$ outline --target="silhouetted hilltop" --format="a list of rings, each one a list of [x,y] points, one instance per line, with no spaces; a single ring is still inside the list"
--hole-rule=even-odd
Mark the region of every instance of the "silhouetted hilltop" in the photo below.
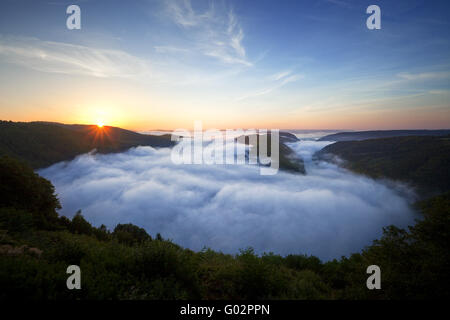
[[[304,174],[306,173],[303,159],[292,150],[286,143],[300,141],[295,135],[285,132],[279,132],[279,168],[282,170],[289,171],[295,173],[299,173]],[[271,138],[269,132],[267,139],[267,144],[268,154],[271,155]],[[250,145],[251,143],[250,134],[245,137],[245,144]],[[257,137],[257,150],[257,154],[259,154],[259,140]],[[238,137],[240,138],[235,139],[242,139],[242,137]]]
[[[450,130],[385,130],[380,130],[376,131],[370,131],[348,132],[342,132],[325,136],[319,139],[319,141],[357,141],[370,139],[385,138],[393,137],[412,136],[442,136],[450,134]]]
[[[164,135],[156,136],[139,134],[135,132],[115,127],[106,126],[101,128],[95,125],[68,125],[59,123],[43,122],[22,122],[0,121],[0,155],[8,155],[26,162],[34,168],[42,168],[61,161],[71,160],[78,155],[89,152],[95,149],[101,153],[121,152],[135,146],[169,147],[175,143],[171,141],[170,135]]]

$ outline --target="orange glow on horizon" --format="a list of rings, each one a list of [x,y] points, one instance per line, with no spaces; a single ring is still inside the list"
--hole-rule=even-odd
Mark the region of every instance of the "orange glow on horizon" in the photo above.
[[[93,108],[75,108],[73,113],[61,111],[50,113],[50,111],[36,113],[14,114],[15,109],[11,108],[1,116],[2,120],[21,121],[29,122],[34,121],[45,121],[69,124],[82,124],[94,126],[93,134],[99,134],[111,127],[117,127],[133,131],[146,131],[159,130],[170,131],[180,128],[192,131],[195,120],[201,120],[203,130],[213,129],[260,128],[285,130],[289,129],[312,130],[323,130],[323,129],[344,131],[349,130],[382,130],[405,129],[448,129],[450,121],[450,109],[440,109],[430,112],[416,108],[414,112],[405,114],[404,110],[388,109],[382,111],[376,110],[367,110],[358,113],[329,111],[325,113],[301,112],[303,113],[260,115],[256,114],[240,116],[232,113],[223,115],[223,117],[215,116],[210,113],[201,114],[175,113],[140,112],[132,110],[128,113],[118,108],[93,110]]]

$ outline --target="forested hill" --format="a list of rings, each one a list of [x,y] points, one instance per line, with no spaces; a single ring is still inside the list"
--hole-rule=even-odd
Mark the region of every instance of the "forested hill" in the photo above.
[[[366,140],[362,141],[341,141],[327,146],[316,154],[317,159],[333,160],[333,154],[344,160],[344,166],[353,171],[377,178],[384,177],[395,180],[407,182],[419,188],[419,191],[435,193],[450,191],[450,135],[441,137],[416,136]]]
[[[22,122],[0,121],[0,155],[8,155],[26,162],[35,169],[45,167],[60,161],[70,160],[79,155],[90,151],[94,149],[101,153],[120,152],[140,145],[156,147],[168,147],[173,145],[169,135],[157,136],[145,135],[115,127],[106,126],[101,128],[95,125],[68,125],[56,123],[42,122]]]
[[[294,151],[285,143],[300,141],[295,135],[285,132],[279,132],[279,168],[288,172],[304,174],[306,173],[303,160],[300,156],[295,154]],[[251,141],[253,141],[251,137],[252,135],[237,137],[236,140],[241,140],[247,145],[252,145]],[[271,153],[271,137],[269,132],[267,139],[267,150],[269,156]],[[256,143],[256,152],[259,156],[259,144],[260,138],[258,133],[257,137],[252,137],[255,139]]]
[[[319,141],[357,141],[370,139],[385,138],[393,137],[414,136],[444,136],[450,134],[450,130],[379,130],[377,131],[371,131],[349,132],[342,132],[325,136],[319,139]]]

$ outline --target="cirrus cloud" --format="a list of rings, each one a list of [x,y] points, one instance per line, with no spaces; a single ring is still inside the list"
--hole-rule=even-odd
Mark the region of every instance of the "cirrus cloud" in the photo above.
[[[245,48],[242,43],[244,36],[244,32],[233,10],[225,8],[217,9],[212,2],[205,11],[194,10],[190,0],[171,0],[166,2],[166,10],[170,19],[182,28],[189,36],[192,41],[192,45],[189,50],[197,52],[205,56],[212,57],[227,64],[236,64],[246,66],[250,66],[254,65],[247,59]]]
[[[51,73],[57,73],[73,75],[85,75],[103,78],[110,77],[117,77],[126,78],[140,76],[149,73],[150,68],[148,62],[121,50],[105,49],[95,48],[67,43],[51,41],[43,41],[35,38],[17,37],[0,37],[0,58],[5,61],[28,67],[35,70]]]

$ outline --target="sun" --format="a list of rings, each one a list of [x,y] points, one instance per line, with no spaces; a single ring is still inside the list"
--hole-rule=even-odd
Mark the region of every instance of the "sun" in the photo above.
[[[97,124],[98,128],[103,128],[104,124],[103,122],[98,122]]]

